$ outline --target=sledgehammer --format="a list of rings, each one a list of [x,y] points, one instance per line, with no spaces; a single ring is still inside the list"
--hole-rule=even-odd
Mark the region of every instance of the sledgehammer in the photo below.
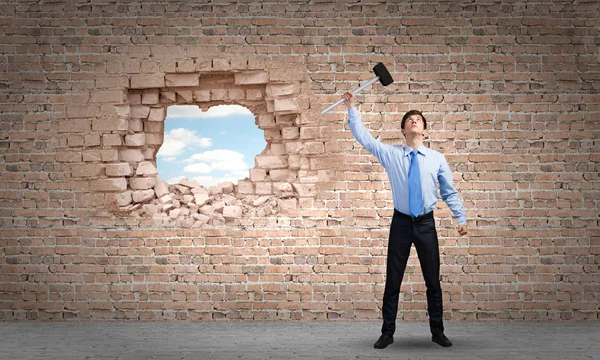
[[[387,86],[394,82],[389,72],[383,63],[379,63],[372,69],[376,76],[365,83],[358,88],[352,91],[356,95],[364,89],[379,80],[383,86]],[[332,104],[321,112],[321,114],[324,114],[343,102],[345,102],[343,98]]]

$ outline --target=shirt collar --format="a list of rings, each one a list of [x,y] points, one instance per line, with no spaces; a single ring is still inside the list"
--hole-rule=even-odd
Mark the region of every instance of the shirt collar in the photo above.
[[[417,150],[419,153],[425,156],[427,155],[428,149],[427,147],[426,147],[422,144]],[[414,149],[410,148],[407,144],[404,148],[404,156],[408,156]]]

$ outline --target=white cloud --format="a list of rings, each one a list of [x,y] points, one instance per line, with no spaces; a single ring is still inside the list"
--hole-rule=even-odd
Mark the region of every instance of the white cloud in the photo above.
[[[236,176],[240,178],[242,178],[250,175],[247,169],[246,170],[238,171],[233,171],[231,172],[231,176]]]
[[[183,128],[177,128],[165,133],[163,145],[161,147],[157,155],[163,157],[174,157],[180,154],[185,148],[192,147],[208,147],[212,146],[212,139],[208,138],[201,138],[196,135],[194,130],[191,130]]]
[[[212,167],[208,165],[205,163],[197,163],[185,166],[183,170],[186,172],[203,173],[208,173],[212,172]]]
[[[232,115],[253,115],[249,109],[239,105],[219,105],[211,107],[204,113],[198,106],[192,105],[175,105],[173,106],[169,106],[167,110],[167,118],[196,118],[219,117],[224,117]]]
[[[232,150],[224,149],[218,149],[214,150],[206,151],[202,153],[198,153],[191,156],[190,159],[202,161],[207,162],[218,162],[232,160],[241,160],[244,158],[244,154]]]
[[[211,167],[216,170],[224,170],[228,171],[235,170],[241,170],[248,169],[247,165],[244,161],[240,160],[232,160],[230,161],[226,161],[214,162],[210,164]]]
[[[191,156],[186,162],[202,161],[209,164],[212,169],[216,170],[235,171],[244,170],[248,169],[248,165],[243,160],[244,154],[235,151],[224,149],[220,149],[216,150],[208,151],[202,153],[198,153]]]

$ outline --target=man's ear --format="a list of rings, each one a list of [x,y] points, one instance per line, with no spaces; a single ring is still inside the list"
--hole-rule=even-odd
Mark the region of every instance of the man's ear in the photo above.
[[[422,136],[423,134],[423,139],[426,139],[427,138],[429,134],[428,134],[427,130],[424,130]]]

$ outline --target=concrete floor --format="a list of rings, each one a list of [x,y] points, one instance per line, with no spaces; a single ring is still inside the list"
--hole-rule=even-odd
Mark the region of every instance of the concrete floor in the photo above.
[[[380,334],[381,322],[337,322],[291,323],[287,322],[217,323],[98,322],[90,323],[0,322],[0,360],[33,359],[37,360],[52,359],[62,360],[83,359],[95,360],[120,359],[345,359],[559,359],[600,359],[600,323],[445,323],[446,334],[455,345],[450,348],[443,348],[431,341],[428,324],[417,322],[398,322],[394,344],[383,350],[374,349],[373,345]]]

